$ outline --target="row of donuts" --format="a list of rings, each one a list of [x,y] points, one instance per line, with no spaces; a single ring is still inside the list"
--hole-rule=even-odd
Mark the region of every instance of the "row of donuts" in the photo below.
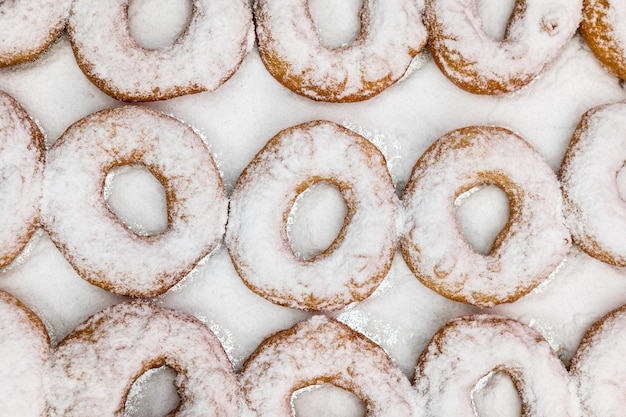
[[[131,37],[128,21],[129,0],[102,2],[90,0],[37,1],[35,13],[30,2],[9,2],[1,5],[0,26],[3,35],[0,47],[0,66],[14,65],[32,59],[48,47],[66,26],[78,65],[89,79],[100,89],[118,100],[129,101],[163,100],[186,94],[215,90],[233,75],[253,45],[256,36],[261,57],[269,72],[282,84],[297,93],[315,100],[338,102],[350,102],[368,99],[398,81],[427,42],[433,58],[444,74],[459,87],[476,94],[501,94],[517,90],[530,82],[554,60],[579,27],[590,48],[610,72],[626,78],[626,64],[623,21],[626,16],[626,7],[619,1],[585,0],[516,1],[502,40],[487,33],[483,27],[476,0],[425,0],[423,14],[413,0],[364,0],[360,15],[361,29],[356,39],[349,44],[336,48],[325,47],[318,35],[306,0],[255,0],[251,11],[247,0],[193,0],[191,16],[183,33],[169,46],[153,49],[143,47]]]
[[[219,340],[205,324],[188,314],[160,307],[146,301],[131,301],[109,307],[95,314],[79,325],[52,350],[44,325],[34,313],[8,293],[0,292],[0,309],[3,319],[0,323],[0,409],[1,415],[82,417],[123,415],[129,391],[136,379],[150,369],[167,366],[177,373],[175,383],[180,400],[174,415],[199,415],[240,416],[244,406],[259,416],[292,416],[293,396],[309,387],[330,384],[352,393],[363,402],[368,416],[473,416],[475,406],[472,395],[480,381],[500,372],[510,377],[522,403],[522,416],[617,416],[624,405],[621,395],[626,369],[620,365],[626,346],[620,336],[626,331],[626,306],[615,310],[599,320],[587,331],[573,359],[569,374],[546,340],[536,331],[513,319],[487,314],[452,319],[436,333],[418,359],[413,384],[380,346],[341,322],[323,315],[317,315],[266,338],[246,360],[240,373],[236,374]]]
[[[309,122],[283,130],[267,142],[241,174],[229,198],[226,194],[220,175],[206,144],[191,127],[165,114],[135,105],[93,112],[69,127],[47,152],[43,150],[42,133],[15,99],[3,93],[0,98],[3,141],[0,155],[5,179],[1,187],[7,203],[3,206],[3,265],[8,264],[22,249],[39,224],[82,278],[104,289],[127,296],[151,297],[169,290],[224,238],[236,271],[251,290],[277,304],[308,310],[334,310],[368,297],[388,273],[399,241],[405,261],[420,281],[445,297],[483,307],[517,300],[550,276],[566,256],[572,240],[591,255],[615,265],[625,265],[624,206],[615,179],[626,158],[621,130],[626,124],[626,103],[610,104],[591,109],[582,119],[562,164],[561,182],[536,150],[519,136],[502,127],[474,126],[454,130],[435,141],[416,163],[401,200],[397,197],[383,154],[369,141],[348,129],[327,121]],[[103,190],[108,172],[115,167],[137,164],[146,167],[164,187],[168,224],[163,232],[143,237],[127,227],[107,205]],[[319,181],[335,185],[346,203],[347,213],[341,230],[329,248],[310,259],[302,259],[292,248],[287,231],[288,217],[299,194]],[[455,220],[455,201],[463,194],[485,184],[495,184],[507,194],[511,215],[487,255],[479,254],[463,236]]]

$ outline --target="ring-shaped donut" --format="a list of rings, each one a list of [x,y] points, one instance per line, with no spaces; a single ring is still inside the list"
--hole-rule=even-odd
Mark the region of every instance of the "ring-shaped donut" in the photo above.
[[[536,331],[512,319],[490,315],[478,315],[458,318],[449,322],[437,332],[418,360],[415,376],[415,386],[418,392],[426,401],[426,416],[431,417],[447,416],[472,417],[476,415],[473,405],[472,392],[480,381],[494,372],[503,372],[510,377],[521,399],[523,416],[543,417],[554,416],[571,417],[576,416],[568,388],[569,376],[561,361],[544,338]]]
[[[257,37],[260,55],[267,69],[278,81],[291,90],[314,100],[336,102],[353,102],[367,99],[379,93],[397,81],[404,75],[412,60],[424,46],[427,36],[419,10],[411,0],[364,0],[360,13],[361,29],[356,40],[345,46],[332,49],[322,44],[309,10],[307,0],[256,0],[254,7]]]
[[[507,25],[503,40],[496,39],[487,34],[482,25],[476,0],[425,0],[424,20],[429,32],[429,47],[434,60],[445,76],[461,88],[476,94],[500,94],[514,91],[526,85],[534,79],[556,58],[577,30],[581,17],[582,0],[517,0]]]
[[[605,0],[584,0],[582,19],[580,26],[580,31],[588,46],[599,61],[612,73],[623,79],[626,79],[626,26],[624,22],[626,18],[626,5],[623,1]]]
[[[387,274],[396,248],[396,219],[399,202],[383,156],[373,144],[359,135],[331,122],[313,121],[283,130],[270,140],[243,171],[236,184],[230,198],[230,210],[226,241],[234,265],[242,279],[251,290],[277,304],[308,310],[333,310],[368,297]],[[336,186],[346,202],[347,214],[343,226],[334,242],[322,253],[306,261],[297,257],[290,246],[286,224],[291,209],[297,197],[310,186],[321,181],[326,181]]]
[[[48,151],[48,158],[44,175],[44,203],[42,209],[42,222],[51,238],[80,276],[93,284],[122,295],[146,297],[161,294],[178,282],[206,255],[220,242],[224,232],[227,213],[227,200],[220,176],[207,147],[200,137],[188,126],[171,117],[147,108],[129,106],[101,111],[87,116],[69,127]],[[149,236],[139,236],[125,226],[108,207],[103,194],[107,173],[115,167],[141,163],[163,184],[167,203],[168,226],[164,232]]]
[[[238,416],[240,412],[240,390],[238,381],[228,357],[218,339],[205,324],[187,314],[155,306],[150,303],[136,301],[112,306],[94,315],[81,324],[62,341],[51,355],[45,381],[51,417],[88,416],[123,416],[126,398],[135,380],[148,370],[166,365],[177,372],[175,383],[180,399],[179,407],[168,415],[177,416],[205,415],[226,416]]]
[[[39,224],[44,164],[44,136],[40,129],[18,102],[7,94],[0,92],[0,193],[2,197],[0,201],[0,267],[4,266],[11,262],[22,250]]]
[[[44,385],[44,378],[45,366],[50,354],[50,342],[44,325],[36,315],[19,301],[5,291],[0,291],[0,415],[7,416],[42,417],[47,416]]]
[[[626,306],[623,306],[609,313],[593,324],[585,334],[575,354],[572,359],[570,372],[576,387],[577,394],[582,406],[583,415],[590,416],[616,416],[622,414],[626,403],[623,382],[626,378],[626,367],[623,360],[626,350],[626,345],[622,336],[626,331]]]
[[[364,402],[368,416],[375,417],[387,416],[391,417],[416,415],[415,394],[408,379],[380,346],[342,323],[321,315],[317,315],[290,328],[266,338],[245,362],[240,376],[242,391],[248,406],[260,416],[288,417],[294,415],[292,411],[292,397],[298,390],[317,385],[331,384],[354,394]]]
[[[626,266],[626,204],[619,192],[616,179],[626,160],[626,141],[623,132],[626,127],[626,102],[597,106],[584,114],[575,132],[565,155],[560,171],[560,177],[563,191],[565,220],[574,241],[583,251],[596,258],[613,265]]]
[[[66,25],[72,0],[30,0],[26,1],[15,0],[0,2],[0,67],[10,66],[32,60],[48,48],[58,37]]]
[[[403,196],[406,227],[401,240],[401,248],[405,260],[418,279],[427,286],[447,298],[483,307],[516,300],[530,291],[546,279],[562,262],[570,248],[570,236],[562,221],[562,197],[556,175],[538,152],[519,136],[504,128],[488,126],[471,126],[452,131],[438,139],[417,161]],[[476,252],[463,236],[455,218],[455,202],[459,196],[477,186],[486,184],[496,185],[504,191],[509,200],[510,216],[507,223],[497,237],[488,256]]]
[[[192,93],[215,90],[233,75],[252,45],[254,37],[251,12],[247,0],[193,0],[191,18],[185,30],[171,45],[156,49],[147,49],[139,45],[131,36],[128,21],[128,0],[101,1],[97,0],[77,0],[73,2],[68,25],[68,32],[77,62],[83,72],[101,90],[119,100],[130,101],[144,101],[161,100]]]

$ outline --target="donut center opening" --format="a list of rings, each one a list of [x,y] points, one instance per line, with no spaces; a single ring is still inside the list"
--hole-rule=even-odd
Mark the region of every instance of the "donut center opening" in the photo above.
[[[166,416],[180,405],[180,400],[175,385],[176,371],[166,365],[161,367],[150,369],[137,378],[131,387],[125,403],[124,417],[149,417]]]
[[[344,0],[340,1],[332,0],[308,0],[308,8],[319,38],[323,46],[330,49],[336,49],[353,43],[358,37],[361,30],[361,23],[359,13],[363,5],[363,0]]]
[[[191,20],[192,12],[192,5],[191,0],[163,1],[161,0],[130,0],[128,8],[128,24],[131,37],[142,47],[148,49],[157,49],[168,46],[174,43],[185,30]]]
[[[116,215],[118,219],[138,236],[151,236],[166,232],[168,225],[167,202],[164,188],[159,180],[145,167],[141,165],[123,165],[110,170],[105,178],[104,199],[110,211]]]
[[[507,25],[515,6],[516,0],[478,0],[477,5],[479,14],[482,24],[483,29],[485,33],[494,39],[500,41],[504,40]]]
[[[457,224],[465,240],[473,247],[475,251],[483,255],[489,255],[493,247],[494,242],[509,220],[509,200],[505,192],[495,185],[486,184],[474,187],[458,196],[455,202]]]
[[[297,417],[315,417],[319,416],[334,417],[366,417],[366,408],[364,403],[357,396],[350,392],[342,389],[331,384],[323,384],[310,386],[297,391],[293,395],[291,400],[293,415]]]
[[[520,417],[522,412],[522,403],[519,395],[511,378],[506,372],[498,371],[494,371],[481,378],[471,391],[471,397],[474,414],[478,417]]]
[[[620,196],[622,200],[626,202],[626,165],[623,165],[621,169],[617,172],[616,180],[617,182],[617,188],[619,195]]]
[[[287,217],[287,235],[294,255],[304,261],[310,260],[326,251],[338,237],[346,219],[348,209],[345,201],[340,191],[333,183],[321,181],[310,186],[298,195]]]

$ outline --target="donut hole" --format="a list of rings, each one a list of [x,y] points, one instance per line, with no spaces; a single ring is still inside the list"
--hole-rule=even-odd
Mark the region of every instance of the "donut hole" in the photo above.
[[[348,391],[331,384],[322,384],[307,387],[299,390],[294,393],[291,400],[293,413],[296,417],[315,417],[319,416],[334,417],[366,417],[366,407],[362,400],[352,393]]]
[[[151,236],[166,232],[168,225],[167,201],[164,188],[160,181],[145,167],[141,165],[122,165],[111,169],[105,177],[104,194],[104,199],[110,211],[124,224],[138,236]]]
[[[193,6],[190,0],[167,1],[155,0],[130,0],[128,7],[128,23],[130,35],[140,46],[146,49],[158,49],[171,45],[178,39],[185,30],[189,23],[192,15]]]
[[[178,408],[180,403],[180,399],[175,385],[176,371],[167,366],[156,367],[158,368],[149,369],[137,378],[131,387],[125,403],[125,417],[146,417],[167,416],[172,411]]]
[[[348,208],[343,196],[337,186],[327,181],[319,181],[309,186],[298,195],[287,216],[287,235],[293,252],[296,257],[304,261],[310,261],[327,251],[337,240],[345,223],[348,212]]]
[[[497,237],[506,225],[509,219],[510,202],[506,193],[496,185],[487,184],[474,187],[459,195],[455,201],[456,220],[460,231],[467,242],[473,247],[475,251],[483,255],[489,255]]]
[[[626,172],[625,165],[624,164],[620,170],[619,169],[616,176],[617,188],[619,194],[622,200],[626,202]]]
[[[505,371],[494,371],[481,378],[471,391],[471,397],[474,414],[479,417],[517,417],[521,416],[522,410],[522,403],[518,392],[511,377]]]
[[[482,23],[482,27],[486,34],[496,40],[500,41],[504,40],[508,23],[516,4],[516,0],[477,0],[478,13]]]
[[[331,49],[339,48],[353,43],[359,36],[361,29],[360,11],[363,5],[363,0],[345,0],[341,1],[331,0],[308,0],[308,8],[317,33],[321,43],[325,47]]]

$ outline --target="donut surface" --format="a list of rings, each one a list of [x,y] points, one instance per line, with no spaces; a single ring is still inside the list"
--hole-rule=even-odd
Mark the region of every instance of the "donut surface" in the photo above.
[[[445,76],[462,89],[477,94],[500,94],[515,91],[531,82],[550,63],[555,59],[577,30],[581,17],[582,0],[517,0],[507,25],[503,39],[496,39],[488,34],[483,27],[478,10],[478,0],[425,0],[424,20],[429,32],[429,47],[434,60]]]
[[[626,367],[623,360],[626,350],[626,345],[622,336],[626,331],[626,307],[622,306],[606,315],[591,326],[584,336],[572,360],[570,372],[574,381],[582,407],[583,415],[593,417],[617,416],[623,414],[626,398],[624,391],[624,382],[626,378]]]
[[[76,59],[82,71],[100,89],[118,100],[131,101],[144,101],[161,100],[192,93],[215,90],[234,74],[253,43],[254,35],[251,13],[247,0],[192,0],[192,14],[186,29],[171,45],[156,49],[147,49],[139,45],[129,32],[128,11],[129,0],[100,1],[96,0],[78,0],[73,2],[68,27],[68,31]]]
[[[379,93],[400,79],[405,73],[412,60],[423,47],[427,36],[418,8],[411,0],[364,0],[360,13],[361,29],[356,39],[350,44],[337,48],[328,48],[322,44],[309,10],[307,0],[256,0],[254,9],[259,50],[261,58],[269,72],[281,83],[292,91],[315,100],[337,102],[351,102],[365,100]]]
[[[383,156],[373,144],[359,135],[331,122],[315,121],[288,128],[279,133],[268,142],[243,171],[231,195],[229,220],[226,241],[234,265],[246,285],[258,294],[277,304],[308,310],[331,310],[368,297],[387,274],[396,248],[396,235],[395,222],[398,206],[397,196]],[[324,252],[308,260],[301,260],[291,248],[286,227],[290,211],[297,197],[310,186],[323,181],[335,185],[344,198],[347,208],[346,219],[336,239]]]
[[[7,265],[21,252],[39,224],[40,209],[44,163],[44,136],[40,129],[18,102],[6,93],[0,92],[0,172],[1,176],[0,187],[0,260],[0,267]]]
[[[431,417],[449,416],[472,417],[476,416],[473,405],[472,392],[480,381],[494,372],[502,372],[509,376],[520,396],[522,404],[522,416],[542,417],[555,416],[576,416],[568,388],[568,373],[548,343],[539,333],[524,325],[511,319],[490,315],[478,315],[453,319],[438,331],[419,358],[415,376],[415,385],[419,394],[426,399],[426,416]]]
[[[47,400],[50,406],[50,416],[76,417],[101,416],[124,416],[125,401],[134,381],[146,371],[166,365],[177,372],[175,383],[180,399],[179,407],[168,415],[177,416],[240,416],[240,393],[239,384],[230,362],[218,339],[202,322],[187,314],[158,307],[150,303],[137,301],[112,306],[94,315],[81,324],[61,342],[51,356],[46,377]]]
[[[626,126],[626,102],[597,106],[583,115],[566,152],[560,171],[560,176],[564,198],[564,211],[566,222],[575,243],[589,255],[613,265],[626,266],[626,204],[619,192],[616,179],[626,160],[626,140],[623,133]]]
[[[50,354],[50,342],[44,325],[36,315],[19,301],[5,291],[0,291],[0,357],[0,415],[7,416],[42,417],[47,416],[44,388],[44,376],[45,364]]]
[[[162,293],[178,282],[206,255],[220,242],[224,232],[227,213],[227,200],[220,176],[207,147],[200,137],[188,126],[164,114],[143,107],[124,107],[105,110],[89,115],[72,125],[49,150],[44,182],[45,186],[42,216],[44,226],[53,241],[80,276],[95,285],[122,295],[147,297]],[[107,173],[113,168],[133,164],[143,165],[163,186],[167,203],[168,226],[164,232],[149,236],[139,236],[123,224],[107,205],[103,191]]]
[[[66,25],[72,0],[8,0],[0,2],[0,67],[10,66],[32,60],[49,47],[58,37]]]
[[[612,73],[623,79],[626,79],[626,27],[624,23],[626,19],[626,5],[623,1],[605,0],[584,0],[582,20],[580,26],[580,31],[589,47],[598,60]]]
[[[417,161],[404,193],[405,231],[401,239],[401,249],[408,266],[422,283],[447,298],[483,307],[516,300],[526,294],[546,279],[563,261],[570,246],[570,236],[562,221],[562,199],[556,175],[540,155],[523,139],[507,129],[487,126],[471,126],[452,131],[438,139]],[[503,190],[509,199],[510,216],[502,231],[497,236],[489,254],[481,255],[464,238],[455,217],[455,201],[464,193],[484,184],[492,184]]]
[[[354,394],[364,402],[367,417],[391,417],[416,415],[415,395],[409,381],[399,368],[380,347],[364,336],[339,322],[321,315],[317,315],[290,328],[266,338],[244,364],[240,377],[243,394],[248,406],[260,416],[286,417],[295,415],[292,411],[292,397],[296,391],[314,385],[331,384]]]

